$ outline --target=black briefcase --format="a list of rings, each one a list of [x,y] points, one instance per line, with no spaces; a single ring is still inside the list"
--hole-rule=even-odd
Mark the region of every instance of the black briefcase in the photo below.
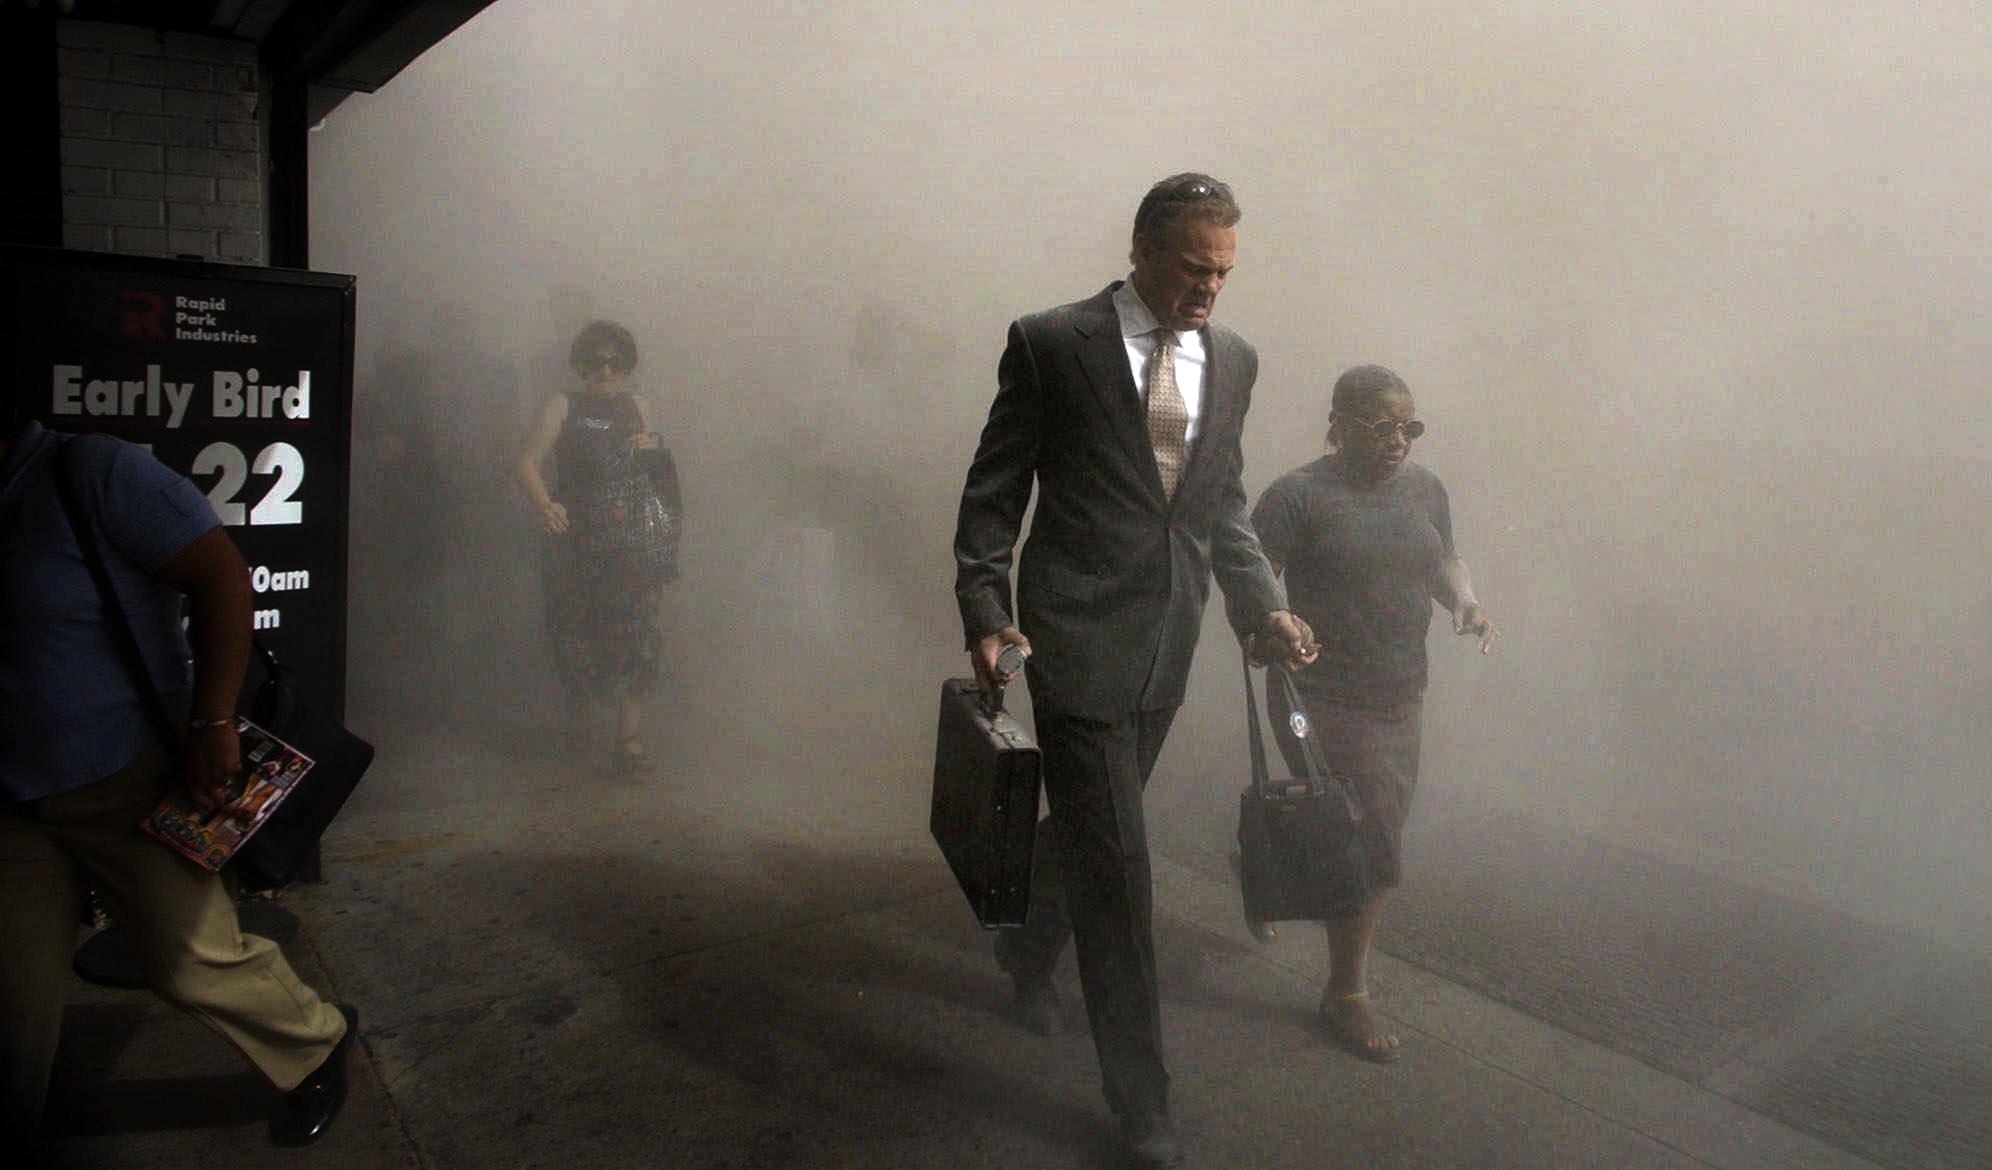
[[[942,683],[936,748],[930,829],[983,927],[1018,926],[1025,922],[1030,896],[1030,878],[1041,781],[1039,749],[1027,731],[1001,707],[1001,696],[988,703],[974,678],[956,678]]]

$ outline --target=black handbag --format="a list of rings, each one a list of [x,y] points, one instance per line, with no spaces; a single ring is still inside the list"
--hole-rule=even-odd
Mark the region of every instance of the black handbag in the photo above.
[[[619,458],[616,466],[622,473],[609,476],[595,486],[586,501],[582,537],[594,554],[625,559],[660,582],[677,578],[680,517],[676,501],[676,474],[668,451],[658,449]]]
[[[266,673],[251,705],[250,719],[314,760],[312,767],[264,822],[245,842],[229,862],[245,885],[256,889],[281,887],[293,880],[311,857],[316,844],[372,762],[375,748],[307,701],[295,684],[293,675],[258,638],[252,644]],[[66,442],[59,450],[54,476],[62,506],[104,606],[106,623],[128,672],[147,700],[147,713],[163,745],[177,753],[184,745],[150,673],[98,547],[96,528],[85,515],[68,468]]]
[[[1288,670],[1279,664],[1266,668],[1270,686],[1276,677],[1291,710],[1290,725],[1302,749],[1308,775],[1276,781],[1270,778],[1249,657],[1244,665],[1252,776],[1241,797],[1238,830],[1241,886],[1246,920],[1255,923],[1342,918],[1357,914],[1371,889],[1368,854],[1359,836],[1365,813],[1354,788],[1327,769]]]
[[[313,760],[313,767],[262,825],[242,845],[230,862],[251,888],[277,888],[294,881],[311,858],[316,845],[370,765],[376,752],[372,744],[356,735],[313,704],[296,686],[294,674],[258,638],[253,645],[266,674],[251,703],[249,718]]]

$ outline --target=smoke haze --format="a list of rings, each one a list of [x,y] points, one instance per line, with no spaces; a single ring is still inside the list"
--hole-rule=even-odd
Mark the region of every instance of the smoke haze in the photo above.
[[[863,755],[926,756],[934,682],[962,670],[949,549],[955,499],[991,396],[1005,325],[1018,314],[1082,297],[1124,273],[1134,203],[1163,173],[1198,168],[1232,182],[1244,207],[1238,263],[1218,315],[1258,345],[1263,365],[1246,436],[1247,490],[1320,453],[1330,383],[1348,365],[1379,361],[1406,377],[1432,430],[1415,455],[1449,485],[1460,547],[1505,638],[1485,660],[1435,624],[1422,817],[1484,799],[1892,922],[1992,940],[1986,759],[1992,418],[1982,373],[1992,362],[1992,136],[1992,60],[1983,5],[1736,4],[1689,15],[1663,4],[1103,5],[505,3],[439,45],[376,95],[348,99],[313,138],[314,267],[359,275],[353,704],[376,710],[445,645],[466,656],[446,705],[554,732],[559,704],[539,625],[534,526],[510,470],[530,412],[566,383],[566,342],[593,315],[628,323],[643,353],[637,374],[685,474],[690,531],[661,744],[699,760],[729,757],[728,707],[796,716],[826,663],[842,709],[868,720]],[[1214,606],[1185,711],[1159,767],[1155,799],[1194,831],[1226,834],[1243,753],[1233,661]],[[907,822],[924,817],[923,791],[896,791]],[[423,490],[389,469],[434,468]]]

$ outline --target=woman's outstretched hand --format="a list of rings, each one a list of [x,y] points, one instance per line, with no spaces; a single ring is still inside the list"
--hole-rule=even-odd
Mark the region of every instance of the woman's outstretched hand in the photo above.
[[[1454,615],[1454,630],[1457,635],[1472,635],[1479,637],[1479,649],[1482,654],[1489,653],[1499,634],[1491,619],[1477,602],[1472,602],[1460,606]]]
[[[544,528],[549,534],[559,535],[565,533],[569,527],[569,518],[565,506],[557,501],[548,503],[543,513]]]

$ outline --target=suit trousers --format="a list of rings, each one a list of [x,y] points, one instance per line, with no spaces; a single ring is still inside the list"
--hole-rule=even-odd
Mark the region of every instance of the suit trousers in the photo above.
[[[8,1137],[31,1137],[38,1127],[60,1031],[63,993],[76,943],[85,883],[97,890],[128,937],[151,987],[169,1002],[193,1014],[229,1040],[280,1090],[290,1091],[322,1063],[346,1031],[344,1017],[297,978],[275,942],[240,932],[234,900],[219,878],[138,829],[176,779],[169,754],[155,746],[107,778],[40,800],[0,807],[0,938],[9,951],[0,967],[1,1126]]]
[[[1068,938],[1074,941],[1085,1003],[1110,1107],[1118,1114],[1166,1113],[1167,1079],[1160,1033],[1159,1000],[1152,932],[1152,884],[1142,794],[1176,711],[1173,707],[1102,722],[1039,709],[1034,712],[1050,814],[1039,826],[1032,878],[1032,900],[1025,925],[998,935],[998,963],[1017,978],[1049,977]]]

